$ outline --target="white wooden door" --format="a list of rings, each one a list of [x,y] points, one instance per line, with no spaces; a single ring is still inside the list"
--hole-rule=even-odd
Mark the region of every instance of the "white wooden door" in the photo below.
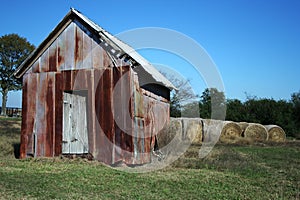
[[[79,154],[88,153],[88,141],[87,120],[86,97],[74,94],[64,92],[63,97],[63,123],[62,154]]]

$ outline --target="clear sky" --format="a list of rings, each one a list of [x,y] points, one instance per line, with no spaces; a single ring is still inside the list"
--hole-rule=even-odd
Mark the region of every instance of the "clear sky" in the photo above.
[[[262,98],[269,98],[289,100],[291,93],[300,91],[300,1],[296,0],[189,0],[182,1],[170,0],[161,0],[143,1],[139,0],[115,1],[65,0],[38,1],[28,0],[24,1],[18,0],[1,1],[1,16],[0,36],[11,33],[16,33],[25,38],[36,46],[40,44],[67,13],[72,6],[114,35],[134,28],[151,27],[159,27],[171,29],[182,33],[192,38],[204,48],[214,61],[224,82],[226,98],[245,100],[245,93]],[[168,65],[178,71],[184,71],[184,61],[172,58],[169,54],[164,52],[152,54],[146,51],[140,51],[150,62]],[[186,78],[190,79],[195,91],[200,94],[205,88],[203,80],[199,80],[191,73],[186,73]],[[21,106],[21,92],[10,93],[8,106]]]

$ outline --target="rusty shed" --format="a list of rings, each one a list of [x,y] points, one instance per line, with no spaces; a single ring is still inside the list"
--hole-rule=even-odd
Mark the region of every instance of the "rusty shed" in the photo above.
[[[20,151],[21,159],[29,156],[38,157],[52,157],[62,155],[87,154],[100,161],[110,165],[120,162],[128,164],[143,164],[151,161],[151,155],[156,135],[169,120],[169,107],[170,91],[175,87],[146,60],[131,47],[109,33],[76,10],[72,8],[50,34],[37,48],[19,67],[13,74],[18,78],[23,78],[21,144]]]

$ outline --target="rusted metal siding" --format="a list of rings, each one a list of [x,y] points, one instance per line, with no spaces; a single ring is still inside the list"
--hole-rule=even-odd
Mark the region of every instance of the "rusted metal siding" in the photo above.
[[[34,63],[30,69],[26,73],[58,72],[60,71],[82,69],[98,69],[102,68],[113,67],[114,65],[106,51],[99,44],[100,41],[93,39],[93,37],[90,37],[76,23],[72,22],[54,41]],[[117,62],[117,66],[127,65],[127,63],[120,59]]]
[[[35,62],[23,77],[23,113],[21,137],[21,157],[23,158],[29,155],[50,157],[62,155],[63,125],[63,92],[86,91],[88,144],[89,153],[97,160],[110,164],[121,162],[129,164],[143,164],[151,161],[151,152],[153,148],[155,138],[169,117],[169,109],[168,100],[153,93],[140,88],[137,76],[129,66],[119,66],[127,63],[121,60],[113,62],[118,65],[113,67],[111,58],[95,40],[83,29],[78,26],[76,22],[69,25]]]

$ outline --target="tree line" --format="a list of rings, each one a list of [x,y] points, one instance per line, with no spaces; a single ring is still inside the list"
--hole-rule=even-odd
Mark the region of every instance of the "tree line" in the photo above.
[[[275,124],[281,126],[285,131],[288,136],[300,139],[300,91],[291,94],[291,100],[277,100],[265,98],[260,98],[248,96],[244,102],[237,99],[226,99],[224,93],[219,91],[215,88],[206,88],[203,92],[201,96],[194,96],[194,98],[191,102],[185,103],[181,103],[178,98],[178,94],[182,93],[180,89],[171,96],[171,117],[196,117],[218,119],[239,122],[248,122],[259,123],[265,125]],[[224,112],[226,113],[218,113],[218,111]],[[217,113],[213,116],[212,116],[213,112]]]

